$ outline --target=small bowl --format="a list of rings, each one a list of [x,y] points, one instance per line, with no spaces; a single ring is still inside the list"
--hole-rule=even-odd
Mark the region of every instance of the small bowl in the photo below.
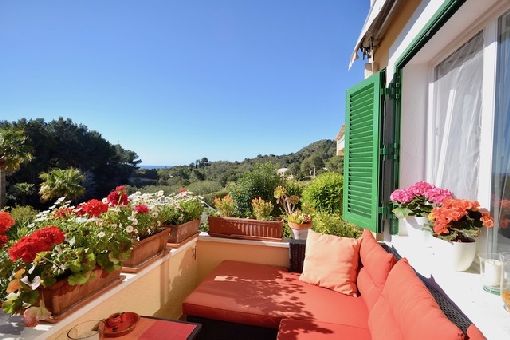
[[[100,333],[105,337],[117,337],[125,335],[133,331],[136,325],[140,318],[139,314],[132,312],[122,312],[113,314],[106,319],[100,321],[99,326]]]

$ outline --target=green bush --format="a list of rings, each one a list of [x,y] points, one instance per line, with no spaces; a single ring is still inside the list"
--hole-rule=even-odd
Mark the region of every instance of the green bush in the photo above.
[[[320,175],[314,179],[304,188],[302,200],[305,210],[309,210],[317,212],[324,212],[342,214],[342,202],[343,178],[341,174],[332,172],[328,172]]]
[[[221,191],[223,188],[219,182],[213,181],[205,180],[203,181],[199,181],[190,183],[187,187],[187,189],[195,194],[203,196],[203,195],[208,194],[209,194]]]
[[[31,206],[27,205],[23,205],[25,206],[17,206],[13,208],[12,209],[10,213],[16,222],[16,225],[20,227],[24,227],[31,223],[34,219],[35,218],[38,211]]]
[[[24,233],[28,225],[33,222],[38,212],[38,211],[31,206],[27,205],[22,206],[17,206],[11,209],[11,215],[15,221],[15,225],[8,231],[8,236],[10,239],[17,238]]]
[[[249,217],[253,216],[251,208],[251,203],[253,199],[259,197],[266,201],[271,201],[275,206],[274,190],[281,182],[280,176],[276,173],[276,169],[274,165],[270,163],[265,163],[256,166],[253,170],[245,173],[239,179],[230,189],[230,193],[236,204],[238,211],[238,215],[242,217]]]
[[[313,219],[313,230],[320,233],[329,234],[337,236],[344,237],[356,238],[360,237],[362,233],[362,229],[355,225],[347,222],[343,220],[339,214],[332,214],[323,212],[314,214]]]

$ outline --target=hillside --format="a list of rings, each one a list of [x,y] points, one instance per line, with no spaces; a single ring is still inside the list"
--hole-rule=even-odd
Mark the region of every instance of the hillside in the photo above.
[[[342,158],[336,155],[336,143],[331,140],[324,139],[311,144],[294,153],[282,155],[259,155],[254,158],[247,158],[240,162],[219,161],[211,162],[205,157],[186,166],[176,166],[169,169],[138,170],[136,175],[131,178],[131,185],[143,191],[163,190],[167,192],[174,192],[181,187],[185,187],[196,193],[204,195],[220,192],[231,182],[236,181],[241,174],[252,169],[256,164],[265,163],[272,163],[275,169],[288,168],[287,175],[291,175],[298,180],[306,180],[314,175],[327,170],[341,172]]]

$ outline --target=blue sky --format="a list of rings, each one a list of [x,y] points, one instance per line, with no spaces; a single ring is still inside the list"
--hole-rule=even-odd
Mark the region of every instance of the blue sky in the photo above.
[[[129,1],[125,0],[55,1],[11,1],[0,4],[0,119],[38,118],[53,119],[63,115],[100,132],[106,139],[138,153],[144,164],[157,165],[186,164],[204,156],[212,160],[240,160],[260,154],[279,154],[292,152],[318,139],[333,138],[343,121],[345,90],[362,79],[362,61],[358,61],[351,70],[347,70],[349,58],[369,7],[369,0],[171,0]]]

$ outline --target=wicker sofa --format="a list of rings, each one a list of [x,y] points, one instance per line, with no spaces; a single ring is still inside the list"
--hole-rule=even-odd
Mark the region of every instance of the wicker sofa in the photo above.
[[[299,276],[302,271],[306,245],[303,241],[290,241],[291,264],[289,269],[273,266],[234,261],[222,261],[186,299],[183,304],[183,311],[188,321],[198,322],[202,324],[200,339],[271,339],[286,340],[355,339],[366,340],[379,338],[370,333],[368,322],[371,307],[364,296],[352,297],[300,281]],[[481,333],[472,323],[439,288],[418,275],[437,303],[443,312],[464,334],[465,339],[481,340],[485,339]],[[394,249],[381,244],[385,252],[392,254],[396,260],[400,258]]]

